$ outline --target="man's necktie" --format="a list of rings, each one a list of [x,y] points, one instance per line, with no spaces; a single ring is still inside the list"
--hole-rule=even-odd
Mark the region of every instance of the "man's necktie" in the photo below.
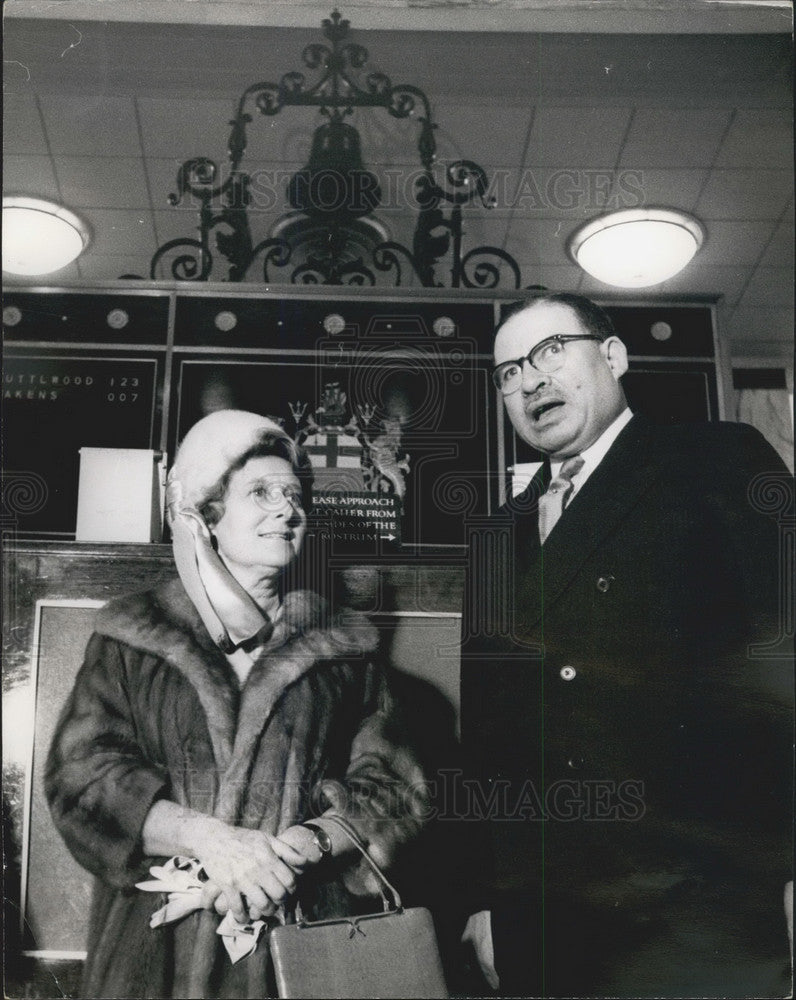
[[[573,489],[572,479],[583,468],[584,460],[579,454],[567,459],[562,465],[558,475],[552,479],[546,492],[540,497],[538,505],[540,542],[544,543],[560,517]]]

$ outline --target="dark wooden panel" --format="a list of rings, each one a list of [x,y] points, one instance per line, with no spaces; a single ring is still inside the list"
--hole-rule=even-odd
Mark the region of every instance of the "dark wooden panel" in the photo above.
[[[786,372],[784,368],[770,367],[772,368],[733,368],[733,386],[734,390],[753,389],[768,389],[783,390],[787,388]]]
[[[712,311],[707,305],[666,305],[632,306],[604,305],[605,310],[611,318],[618,334],[627,347],[630,354],[645,357],[687,357],[712,358],[715,354]],[[511,303],[501,306],[501,316],[505,316],[512,308]]]
[[[380,299],[366,300],[302,299],[294,296],[282,299],[259,297],[250,299],[187,296],[177,298],[175,342],[178,346],[209,346],[238,348],[319,349],[319,344],[333,336],[362,343],[416,340],[439,342],[468,340],[481,344],[483,350],[490,351],[493,331],[493,306],[488,303],[444,302],[384,302]],[[323,324],[329,315],[342,316],[343,328],[339,334],[332,334]]]
[[[162,362],[155,358],[71,354],[56,356],[20,352],[6,355],[3,374],[4,418],[2,427],[5,513],[20,531],[75,536],[79,468],[80,447],[153,448],[155,429],[155,407]]]
[[[664,364],[638,361],[632,363],[629,372],[624,376],[623,381],[629,405],[634,412],[642,413],[658,422],[670,423],[697,422],[718,419],[718,404],[715,371],[712,365],[693,362]]]
[[[165,345],[167,337],[169,299],[167,293],[154,294],[108,294],[61,292],[45,292],[29,293],[12,291],[4,295],[3,330],[6,341],[42,341],[66,343],[88,342],[92,343]]]
[[[708,307],[676,306],[650,306],[646,307],[606,307],[619,335],[626,345],[630,354],[640,356],[681,357],[714,357],[712,313]]]
[[[173,432],[175,444],[198,419],[218,408],[238,408],[258,412],[281,421],[291,436],[304,431],[312,414],[322,423],[319,408],[330,385],[346,400],[332,435],[354,420],[355,428],[346,432],[353,465],[352,469],[316,469],[316,486],[321,489],[339,488],[345,476],[360,477],[359,483],[346,483],[345,489],[376,489],[362,478],[365,441],[383,440],[390,424],[400,439],[399,453],[405,456],[409,468],[394,472],[406,482],[401,533],[403,547],[465,546],[462,515],[489,512],[497,497],[491,492],[491,476],[496,448],[493,389],[485,362],[459,347],[404,343],[400,351],[379,345],[370,350],[332,351],[315,356],[285,353],[277,357],[178,355],[174,370],[177,425]]]

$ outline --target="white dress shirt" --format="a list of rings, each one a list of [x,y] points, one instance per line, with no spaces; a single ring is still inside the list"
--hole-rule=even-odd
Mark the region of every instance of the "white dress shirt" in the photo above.
[[[633,415],[629,408],[625,408],[593,444],[580,453],[584,461],[584,465],[572,479],[573,487],[567,501],[567,505],[581,488],[603,459],[621,431],[631,419]],[[558,476],[564,460],[555,462],[551,461],[551,480]]]

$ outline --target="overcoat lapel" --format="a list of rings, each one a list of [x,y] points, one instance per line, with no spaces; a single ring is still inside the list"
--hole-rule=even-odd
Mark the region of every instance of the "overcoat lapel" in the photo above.
[[[344,656],[361,657],[374,653],[377,642],[376,629],[366,620],[346,628],[328,626],[325,602],[310,591],[291,591],[285,598],[284,616],[238,696],[227,661],[213,643],[177,577],[153,592],[125,597],[106,606],[100,611],[95,627],[98,632],[168,661],[185,676],[196,692],[204,712],[221,780],[218,802],[223,803],[225,813],[218,818],[229,819],[238,809],[239,795],[220,794],[228,789],[246,787],[239,779],[251,766],[251,756],[283,693],[321,660]]]
[[[529,523],[517,528],[525,536],[517,549],[516,582],[516,620],[521,631],[535,627],[547,608],[556,601],[597,547],[612,533],[644,495],[654,488],[662,470],[655,466],[650,448],[653,427],[644,417],[634,416],[618,437],[602,461],[570,503],[543,546],[538,541],[538,502],[527,506],[528,513],[520,516]]]
[[[278,625],[271,642],[263,650],[242,690],[238,722],[231,759],[222,779],[222,787],[227,786],[230,790],[245,788],[243,779],[251,766],[252,758],[261,735],[269,725],[280,701],[286,690],[320,662],[344,658],[361,659],[374,653],[378,639],[375,627],[365,620],[347,627],[320,628],[313,625],[311,617],[306,614],[307,609],[312,610],[319,598],[311,592],[296,592],[288,596],[300,600],[286,601],[284,619]],[[325,618],[325,610],[319,613]]]
[[[229,765],[232,755],[237,707],[236,693],[227,676],[229,670],[225,659],[209,636],[198,614],[186,595],[179,578],[175,577],[152,591],[123,597],[111,602],[99,611],[94,628],[100,634],[120,641],[133,648],[168,661],[181,672],[195,689],[206,718],[216,763],[221,771]]]

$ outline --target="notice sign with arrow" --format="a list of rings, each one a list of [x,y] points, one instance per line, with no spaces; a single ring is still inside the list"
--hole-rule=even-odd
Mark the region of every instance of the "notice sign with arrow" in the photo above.
[[[337,549],[352,550],[371,550],[385,546],[392,548],[400,546],[401,534],[402,500],[397,495],[362,491],[335,492],[329,491],[313,491],[313,502],[312,519],[316,528],[330,533],[333,546]]]

